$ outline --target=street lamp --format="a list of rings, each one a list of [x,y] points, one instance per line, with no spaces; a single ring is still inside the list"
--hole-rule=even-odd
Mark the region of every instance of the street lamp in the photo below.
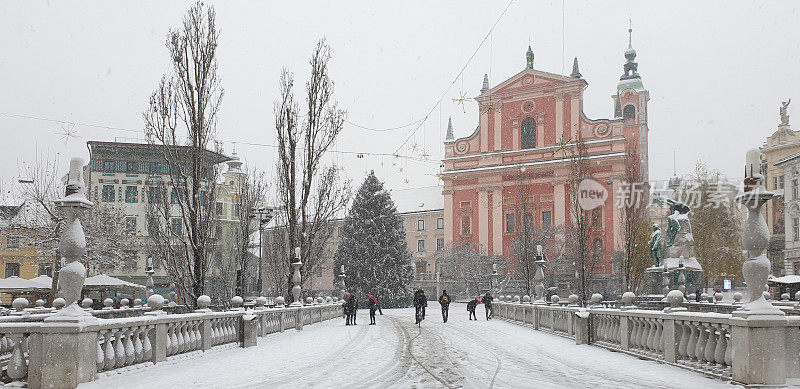
[[[259,297],[263,294],[262,276],[263,260],[263,232],[266,226],[274,216],[274,209],[269,207],[262,207],[258,208],[252,208],[250,211],[250,218],[255,220],[258,216],[259,224],[258,228],[259,232],[259,255],[257,289]]]

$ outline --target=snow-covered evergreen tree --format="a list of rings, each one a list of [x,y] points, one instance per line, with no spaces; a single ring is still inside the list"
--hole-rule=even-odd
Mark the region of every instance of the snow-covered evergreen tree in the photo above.
[[[384,189],[383,183],[377,179],[373,170],[367,177],[358,191],[343,225],[340,242],[335,257],[335,273],[339,273],[341,265],[345,265],[346,283],[346,291],[355,294],[359,300],[364,301],[366,292],[376,296],[383,307],[406,306],[409,300],[408,286],[413,278],[409,260],[412,255],[408,252],[402,220],[388,191]]]

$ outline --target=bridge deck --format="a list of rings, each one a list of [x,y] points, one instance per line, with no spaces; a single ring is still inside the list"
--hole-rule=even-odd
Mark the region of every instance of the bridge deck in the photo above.
[[[484,308],[478,308],[479,321],[466,321],[465,304],[452,304],[449,322],[444,325],[436,303],[429,306],[427,318],[419,329],[413,322],[414,312],[410,309],[383,310],[385,315],[377,317],[377,326],[370,326],[366,310],[359,311],[358,325],[348,327],[339,319],[307,326],[301,333],[291,330],[259,339],[259,346],[246,349],[234,348],[209,352],[198,357],[163,363],[137,371],[100,378],[79,388],[185,388],[192,387],[215,388],[379,387],[560,388],[697,388],[730,387],[729,384],[673,367],[592,346],[577,346],[570,340],[498,320],[487,321],[481,317]]]

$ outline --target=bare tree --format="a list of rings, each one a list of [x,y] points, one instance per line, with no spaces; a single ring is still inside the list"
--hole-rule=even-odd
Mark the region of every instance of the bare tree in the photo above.
[[[629,149],[625,155],[625,171],[620,178],[624,187],[625,198],[621,199],[621,204],[616,204],[620,209],[618,215],[622,230],[622,234],[624,241],[624,247],[620,272],[621,290],[636,292],[644,280],[645,270],[648,266],[649,254],[648,238],[651,231],[649,226],[646,208],[648,200],[649,189],[646,182],[640,182],[642,175],[638,156]]]
[[[280,81],[280,98],[275,104],[276,127],[279,157],[277,194],[279,203],[285,211],[286,246],[282,247],[281,255],[287,264],[293,261],[294,247],[299,247],[304,264],[300,271],[304,282],[309,279],[307,275],[319,265],[323,258],[322,254],[333,230],[332,221],[345,206],[350,197],[349,183],[340,181],[336,166],[322,166],[323,159],[343,127],[346,112],[338,108],[333,98],[334,84],[328,73],[328,63],[330,59],[330,48],[322,38],[317,44],[311,58],[311,73],[306,85],[306,114],[301,124],[298,120],[298,106],[293,95],[294,76],[287,70],[283,70]],[[284,274],[288,282],[290,275],[288,271]]]
[[[211,263],[209,259],[215,222],[213,211],[216,179],[219,173],[216,165],[224,161],[224,157],[209,150],[216,136],[217,116],[224,92],[220,86],[216,53],[219,35],[215,25],[215,12],[213,7],[204,7],[202,3],[194,3],[184,17],[182,27],[169,33],[166,42],[170,57],[171,71],[163,76],[155,92],[151,95],[148,108],[144,114],[145,129],[149,142],[158,147],[168,168],[169,186],[163,183],[159,185],[162,193],[160,200],[151,203],[148,230],[152,233],[153,243],[168,273],[179,287],[182,293],[193,301],[204,293],[206,277]],[[173,223],[173,215],[178,221]]]
[[[598,252],[592,252],[591,241],[592,225],[596,218],[596,213],[584,210],[581,206],[579,200],[579,185],[585,179],[591,179],[592,173],[587,158],[587,147],[579,133],[574,149],[568,158],[571,172],[569,180],[570,193],[571,223],[565,227],[565,251],[568,257],[572,258],[574,262],[575,276],[578,286],[578,295],[582,302],[587,300],[587,278],[593,274],[598,260]]]

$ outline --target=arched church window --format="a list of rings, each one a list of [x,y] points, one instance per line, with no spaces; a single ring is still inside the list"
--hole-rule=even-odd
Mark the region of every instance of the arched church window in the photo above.
[[[623,108],[623,119],[627,120],[628,119],[634,119],[636,115],[636,109],[633,105],[629,104]]]
[[[536,148],[536,123],[534,119],[529,117],[524,119],[521,126],[521,147],[524,149]]]
[[[601,261],[603,257],[604,248],[604,244],[602,239],[600,238],[596,238],[593,243],[592,246],[592,251],[595,262]]]

